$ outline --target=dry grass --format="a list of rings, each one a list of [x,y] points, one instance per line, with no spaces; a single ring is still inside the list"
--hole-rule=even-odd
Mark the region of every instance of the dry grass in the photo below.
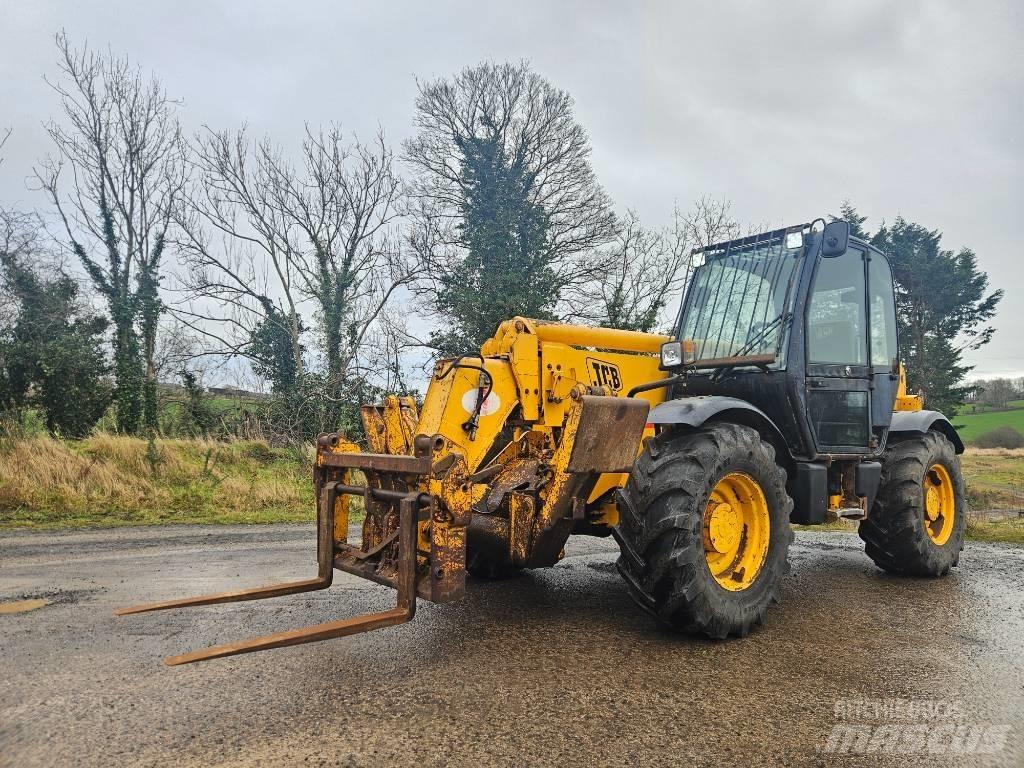
[[[992,456],[1015,457],[1024,457],[1024,448],[1009,449],[1005,448],[981,448],[968,446],[965,451],[964,455],[968,458],[974,456]]]
[[[969,519],[967,527],[967,537],[974,540],[1024,545],[1024,518],[1007,517],[999,520],[989,520]]]
[[[248,523],[313,520],[314,511],[310,472],[311,452],[270,448],[266,443],[247,441],[229,443],[195,440],[159,439],[151,443],[141,439],[101,433],[79,442],[58,441],[45,436],[0,440],[0,527],[55,527],[163,523]]]
[[[969,448],[961,458],[961,462],[968,487],[968,498],[971,509],[977,510],[1024,509],[1024,450],[996,449],[981,449]]]

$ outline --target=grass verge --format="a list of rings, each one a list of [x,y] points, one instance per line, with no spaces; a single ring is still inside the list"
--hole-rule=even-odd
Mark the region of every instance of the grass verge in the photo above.
[[[59,528],[180,523],[246,523],[309,522],[315,518],[311,471],[312,452],[273,448],[259,441],[216,442],[199,440],[157,439],[151,443],[138,438],[100,433],[81,441],[61,441],[45,436],[0,440],[0,528]]]
[[[971,540],[1024,545],[1024,518],[1011,518],[997,521],[969,520],[967,530],[967,538]]]

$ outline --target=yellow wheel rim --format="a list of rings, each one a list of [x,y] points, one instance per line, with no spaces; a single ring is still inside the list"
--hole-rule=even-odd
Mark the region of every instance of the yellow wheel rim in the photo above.
[[[767,501],[759,484],[750,476],[741,472],[730,472],[720,479],[711,491],[703,517],[703,533],[705,553],[708,566],[717,583],[729,591],[740,591],[753,584],[767,557],[770,533],[770,519]]]
[[[941,546],[947,542],[952,533],[955,515],[955,496],[951,477],[947,469],[942,464],[933,464],[925,474],[923,485],[924,499],[923,522],[929,538],[936,544]]]

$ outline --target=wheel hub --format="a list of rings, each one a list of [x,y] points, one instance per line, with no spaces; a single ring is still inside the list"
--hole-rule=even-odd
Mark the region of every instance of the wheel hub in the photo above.
[[[923,500],[924,504],[923,517],[924,528],[930,540],[941,547],[950,539],[953,529],[956,512],[956,500],[951,475],[943,464],[937,463],[929,467],[923,480]]]
[[[941,503],[938,491],[934,486],[929,486],[926,491],[925,508],[926,515],[929,520],[934,521],[938,518],[940,513]]]
[[[708,548],[720,553],[725,553],[735,549],[740,538],[741,524],[737,513],[729,503],[718,503],[712,510],[708,527]]]
[[[706,503],[703,522],[703,541],[708,568],[719,585],[731,592],[745,589],[754,583],[767,556],[770,537],[770,519],[767,501],[762,488],[754,478],[743,472],[730,472],[721,478],[713,487]]]

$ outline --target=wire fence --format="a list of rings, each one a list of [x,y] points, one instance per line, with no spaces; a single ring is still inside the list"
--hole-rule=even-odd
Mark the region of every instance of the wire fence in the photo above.
[[[970,520],[989,522],[995,522],[1009,520],[1024,519],[1024,483],[1014,483],[1000,484],[997,493],[989,493],[984,500],[970,504],[968,514]]]

